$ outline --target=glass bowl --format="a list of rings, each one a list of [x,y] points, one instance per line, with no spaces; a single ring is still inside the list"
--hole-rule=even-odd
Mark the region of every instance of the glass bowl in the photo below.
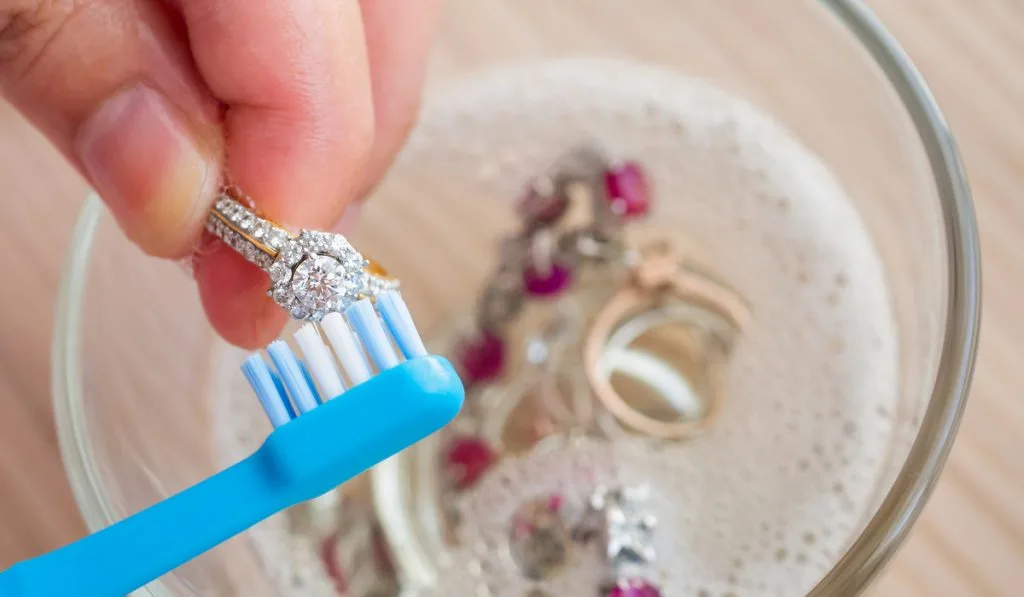
[[[617,158],[635,159],[646,166],[655,191],[651,216],[637,229],[672,241],[744,295],[775,297],[778,302],[751,303],[755,324],[782,320],[805,347],[842,351],[828,332],[838,319],[792,319],[817,264],[827,263],[846,231],[860,229],[872,250],[843,258],[852,270],[822,273],[846,293],[817,297],[827,303],[861,297],[835,311],[856,320],[881,304],[891,320],[892,342],[855,337],[892,351],[886,387],[894,402],[878,412],[893,429],[880,452],[847,454],[834,466],[851,466],[873,457],[873,479],[859,479],[857,510],[838,545],[800,591],[815,595],[856,595],[883,569],[920,513],[945,462],[965,404],[977,343],[980,279],[976,232],[969,192],[951,135],[929,91],[897,44],[859,1],[790,2],[784,7],[748,0],[707,3],[652,0],[627,4],[609,0],[552,4],[543,0],[450,0],[432,59],[423,119],[392,172],[367,206],[352,243],[383,262],[403,280],[406,298],[427,336],[442,342],[454,321],[466,317],[497,253],[496,241],[515,226],[513,204],[529,176],[576,143],[597,141]],[[61,448],[70,482],[89,529],[97,530],[209,475],[233,458],[224,442],[256,443],[268,429],[246,423],[224,438],[224,400],[241,355],[214,338],[189,280],[175,265],[146,258],[126,242],[95,197],[89,197],[75,232],[61,290],[53,352],[54,397]],[[257,531],[240,536],[138,592],[145,596],[290,595],[310,570],[277,571]],[[797,366],[786,358],[778,364],[782,382],[839,395],[863,378],[849,360],[838,370]],[[806,251],[790,260],[758,261],[797,237],[790,227],[785,243],[771,231],[795,218],[808,230]],[[726,391],[768,355],[763,333],[757,350],[737,346],[736,374],[725,371]],[[745,581],[724,573],[688,590],[700,595],[728,594]],[[821,194],[820,201],[792,201],[765,191],[756,209],[741,189],[780,189],[789,183],[795,198]],[[784,437],[781,430],[747,420],[750,445]],[[825,411],[815,425],[855,434]],[[723,420],[735,415],[746,398],[727,395]],[[862,292],[862,276],[873,272],[885,283]],[[377,504],[376,515],[388,525],[395,504]],[[820,208],[837,197],[849,200],[826,217]],[[708,549],[728,553],[731,544],[720,536]],[[752,483],[752,495],[769,495],[773,489]],[[763,288],[747,274],[758,267]],[[392,528],[387,538],[401,561]],[[810,491],[845,493],[834,486]]]

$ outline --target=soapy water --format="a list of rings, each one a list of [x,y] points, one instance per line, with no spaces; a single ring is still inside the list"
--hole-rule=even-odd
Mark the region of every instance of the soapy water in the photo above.
[[[876,508],[913,430],[898,397],[898,334],[881,260],[850,199],[819,159],[757,108],[706,83],[675,73],[629,63],[572,60],[510,69],[478,77],[430,101],[392,176],[408,171],[429,172],[478,195],[515,197],[524,181],[559,153],[585,139],[642,163],[656,185],[653,213],[643,233],[680,238],[695,258],[738,291],[749,304],[754,322],[734,345],[723,381],[724,402],[714,427],[697,439],[649,450],[632,443],[617,445],[586,444],[507,459],[464,496],[465,523],[459,544],[446,559],[433,595],[522,596],[537,588],[550,595],[591,595],[600,572],[598,561],[584,557],[559,577],[539,585],[521,578],[498,553],[502,533],[518,505],[545,492],[584,492],[590,485],[566,483],[572,471],[587,467],[594,481],[650,484],[658,518],[656,579],[666,596],[803,595],[833,566]],[[327,597],[338,593],[322,567],[315,543],[292,534],[283,516],[252,529],[249,537],[282,595]],[[266,434],[266,422],[236,369],[240,354],[225,348],[224,367],[216,367],[215,442],[224,465],[256,449]],[[518,156],[516,146],[532,148]]]

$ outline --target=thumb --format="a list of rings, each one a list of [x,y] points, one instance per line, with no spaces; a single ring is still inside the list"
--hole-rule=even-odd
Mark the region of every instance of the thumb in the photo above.
[[[222,148],[219,106],[203,85],[191,61],[180,20],[165,3],[146,0],[13,0],[0,7],[0,88],[7,99],[40,128],[94,186],[129,238],[146,252],[161,257],[184,257],[192,251],[219,183]]]

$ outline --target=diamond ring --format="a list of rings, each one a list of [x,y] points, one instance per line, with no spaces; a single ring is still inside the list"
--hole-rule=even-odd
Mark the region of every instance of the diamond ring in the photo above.
[[[374,299],[383,291],[397,289],[399,280],[393,278],[377,263],[364,257],[341,234],[302,229],[296,234],[261,216],[225,191],[220,196],[211,210],[205,227],[245,258],[269,274],[272,286],[266,293],[295,319],[318,321],[328,313],[342,310],[353,302],[362,298]]]

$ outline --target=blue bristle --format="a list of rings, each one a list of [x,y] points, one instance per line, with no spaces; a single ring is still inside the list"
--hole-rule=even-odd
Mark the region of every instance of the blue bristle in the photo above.
[[[267,349],[283,382],[300,413],[306,413],[317,407],[318,403],[304,375],[301,365],[289,346],[284,342],[279,340],[270,344]]]
[[[297,414],[286,389],[280,376],[277,372],[270,368],[271,375],[281,397],[284,406],[291,418],[295,418]]]
[[[406,358],[410,359],[427,355],[427,351],[411,317],[407,306],[397,291],[387,291],[377,298],[377,307],[396,344]]]
[[[314,398],[318,404],[322,404],[323,401],[308,367],[304,361],[299,360],[299,364],[310,390]]]
[[[391,343],[390,339],[370,301],[365,298],[352,304],[345,310],[344,314],[349,324],[362,343],[372,362],[379,371],[387,370],[399,364],[399,359]]]
[[[252,354],[242,363],[242,372],[250,384],[257,396],[272,425],[276,428],[290,421],[294,417],[285,406],[287,399],[279,390],[275,382],[272,372],[263,359],[259,354]]]

